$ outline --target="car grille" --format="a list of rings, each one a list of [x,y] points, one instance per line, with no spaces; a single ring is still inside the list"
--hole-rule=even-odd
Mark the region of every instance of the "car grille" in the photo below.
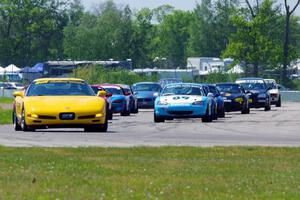
[[[138,99],[138,102],[150,102],[154,100],[150,98],[144,98],[142,99]]]
[[[90,119],[95,118],[95,115],[88,115],[84,116],[79,116],[78,119]]]
[[[193,114],[193,111],[168,111],[169,114],[176,115],[189,115]]]
[[[38,115],[38,118],[41,119],[53,119],[53,120],[57,118],[54,116],[40,115]]]
[[[75,113],[60,113],[59,116],[60,119],[63,120],[74,120],[75,118]]]
[[[274,98],[278,96],[275,94],[271,94],[271,98],[272,96]]]

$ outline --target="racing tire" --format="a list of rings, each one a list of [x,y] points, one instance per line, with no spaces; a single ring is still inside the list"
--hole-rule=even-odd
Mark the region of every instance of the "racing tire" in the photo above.
[[[107,118],[108,120],[112,120],[113,118],[113,114],[111,110],[110,109],[107,113]]]
[[[271,109],[271,107],[270,102],[269,104],[265,106],[264,111],[270,111]]]
[[[27,125],[25,119],[25,113],[23,109],[21,116],[21,128],[23,132],[34,132],[35,130],[35,129]]]
[[[16,116],[15,112],[13,112],[13,120],[14,130],[17,131],[22,131],[22,127],[19,125],[18,118]]]
[[[221,118],[225,118],[225,111],[224,106],[218,113],[218,117]]]
[[[161,117],[156,116],[156,114],[154,114],[154,122],[157,123],[161,123],[165,122],[165,119]]]
[[[205,115],[202,119],[202,122],[208,123],[213,121],[212,116],[213,115],[209,115],[209,113],[208,108]]]
[[[281,107],[281,95],[276,103],[276,107]]]
[[[121,116],[130,116],[130,109],[128,109],[127,106],[125,110],[121,112]]]
[[[86,127],[84,129],[85,132],[107,132],[108,128],[108,120],[106,117],[105,122],[104,124],[94,126]]]
[[[248,106],[244,106],[242,110],[241,109],[241,114],[248,114],[249,108]]]

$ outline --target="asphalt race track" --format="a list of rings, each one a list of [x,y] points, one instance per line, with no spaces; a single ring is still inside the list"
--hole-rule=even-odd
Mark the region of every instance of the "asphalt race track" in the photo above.
[[[220,146],[243,145],[266,146],[300,146],[300,103],[283,103],[283,107],[279,108],[272,106],[272,110],[268,112],[263,111],[263,109],[252,109],[250,115],[242,115],[238,112],[230,113],[226,113],[226,118],[217,120],[212,123],[202,123],[200,119],[180,119],[157,124],[153,123],[153,110],[142,110],[139,114],[126,117],[114,116],[114,120],[109,124],[109,131],[106,133],[87,133],[80,129],[59,129],[39,130],[27,133],[21,132],[15,132],[12,125],[6,125],[0,126],[0,145],[7,146],[16,146],[29,147],[33,146],[50,147],[63,147],[94,146],[108,147],[157,146]]]

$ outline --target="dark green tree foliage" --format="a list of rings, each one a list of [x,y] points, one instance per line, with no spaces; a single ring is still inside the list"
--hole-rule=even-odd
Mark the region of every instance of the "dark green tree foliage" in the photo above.
[[[188,12],[180,11],[174,11],[172,14],[165,16],[160,25],[159,26],[159,35],[158,33],[160,43],[160,47],[158,51],[157,57],[161,56],[166,58],[167,65],[169,68],[184,67],[186,66],[187,50],[189,35],[189,31],[190,23],[192,19],[192,14]]]
[[[253,73],[253,75],[257,76],[266,69],[279,69],[279,64],[282,58],[282,43],[281,43],[283,35],[283,19],[280,13],[280,7],[275,6],[273,1],[269,0],[265,0],[256,8],[251,11],[250,9],[241,9],[231,18],[231,22],[237,30],[230,35],[230,42],[226,49],[223,53],[223,57],[233,57],[237,63],[242,61],[246,62],[246,71],[249,73]]]
[[[3,65],[6,65],[12,63],[22,66],[26,65],[30,65],[38,61],[62,57],[62,45],[63,35],[62,31],[66,24],[68,19],[65,10],[65,5],[62,1],[56,0],[34,0],[36,1],[28,0],[0,0],[1,7],[0,8],[0,60]]]
[[[190,56],[213,57],[219,57],[221,53],[226,47],[228,43],[228,38],[230,34],[234,31],[233,27],[229,19],[235,12],[237,5],[237,1],[233,0],[219,0],[215,1],[211,0],[202,0],[201,4],[197,4],[196,8],[194,11],[194,19],[192,23],[191,30],[191,36],[189,40],[190,44],[189,52]]]

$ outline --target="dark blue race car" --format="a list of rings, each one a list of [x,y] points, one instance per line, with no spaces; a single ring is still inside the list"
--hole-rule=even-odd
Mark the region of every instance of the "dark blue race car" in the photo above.
[[[249,104],[250,108],[264,108],[265,111],[267,111],[271,110],[271,98],[269,92],[269,90],[272,88],[268,88],[266,83],[265,83],[264,79],[260,78],[241,78],[236,80],[236,83],[240,84],[245,90],[246,92],[249,96]]]
[[[242,114],[249,114],[250,112],[250,110],[248,102],[248,96],[243,88],[243,87],[238,84],[234,83],[218,83],[220,84],[216,84],[217,89],[219,90],[224,102],[224,107],[226,112],[237,111],[241,111]]]
[[[217,105],[217,113],[218,117],[223,118],[225,117],[225,111],[224,102],[223,98],[220,93],[216,86],[212,84],[207,84],[208,88],[209,88],[209,92],[213,94]]]
[[[159,95],[153,95],[156,93],[160,94],[159,93],[161,92],[162,88],[160,85],[160,84],[153,82],[139,82],[141,83],[137,83],[132,86],[132,91],[133,89],[134,94],[137,98],[138,102],[138,108],[154,108],[154,102],[156,98]]]

